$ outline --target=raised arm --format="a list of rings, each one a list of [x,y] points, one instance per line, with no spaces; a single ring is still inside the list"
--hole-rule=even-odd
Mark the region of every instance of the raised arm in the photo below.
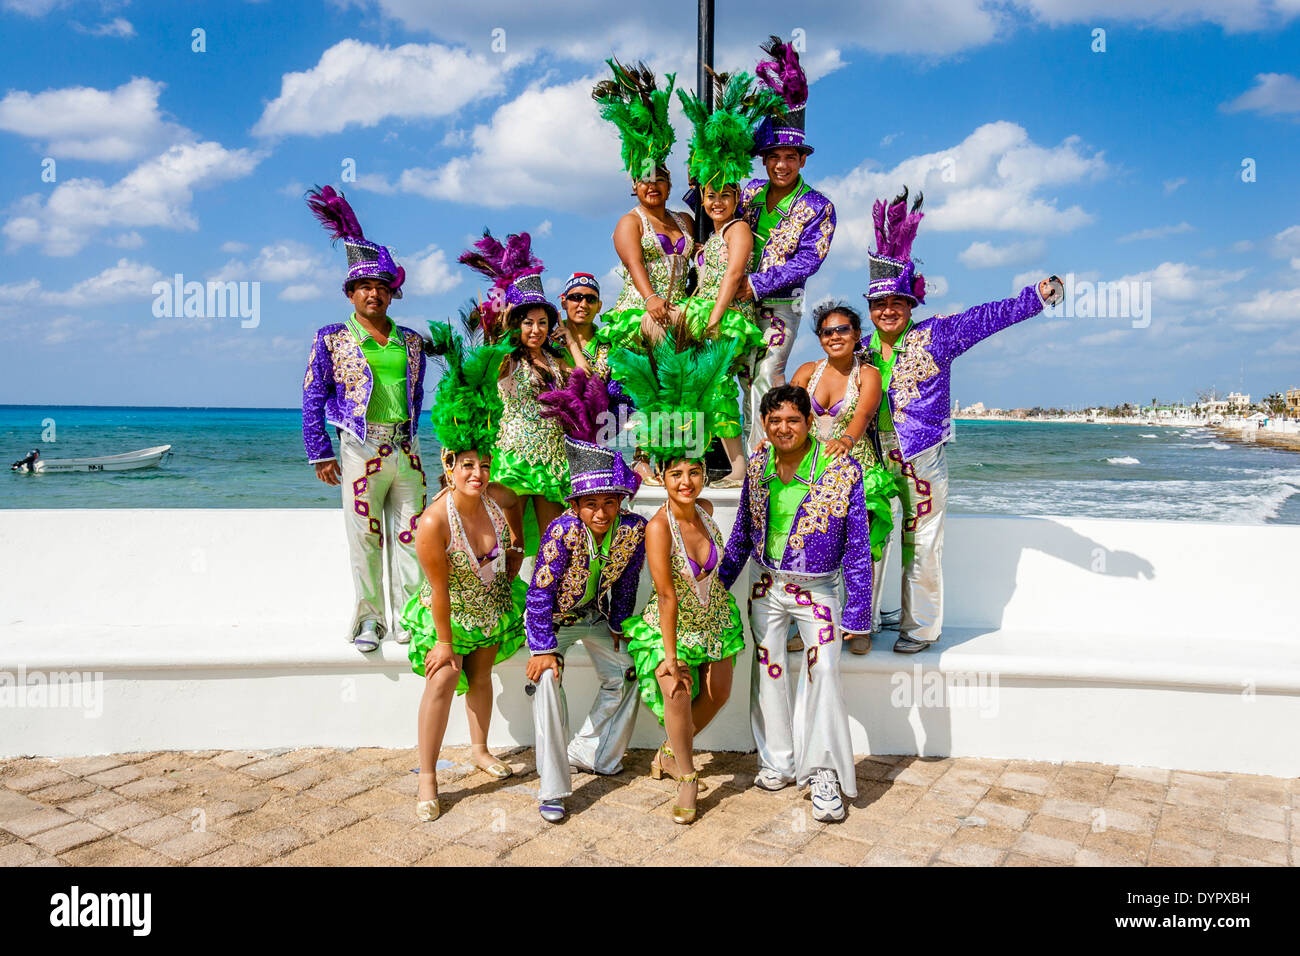
[[[877,412],[882,395],[882,383],[880,373],[871,364],[863,363],[859,365],[858,400],[853,417],[847,425],[843,437],[825,442],[824,447],[832,457],[847,453],[860,441],[867,430],[871,419]]]
[[[984,339],[1012,325],[1039,314],[1046,304],[1051,304],[1057,301],[1054,297],[1053,277],[1041,281],[1037,286],[1026,286],[1018,296],[973,307],[944,321],[948,333],[947,339],[951,343],[948,358],[955,358]]]
[[[823,208],[803,230],[796,252],[784,263],[764,271],[750,274],[748,280],[756,300],[761,300],[780,290],[804,287],[808,279],[819,269],[829,250],[835,228],[836,218],[833,206],[828,200]]]

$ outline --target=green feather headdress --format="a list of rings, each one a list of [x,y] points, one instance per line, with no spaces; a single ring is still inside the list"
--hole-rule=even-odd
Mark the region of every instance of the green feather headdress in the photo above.
[[[675,74],[666,74],[667,89],[658,90],[654,73],[642,62],[629,69],[612,58],[607,61],[614,79],[600,81],[593,90],[592,97],[600,106],[600,116],[616,126],[622,141],[622,159],[624,167],[634,180],[643,180],[664,165],[675,141],[675,133],[668,117],[671,95],[675,82]]]
[[[726,184],[742,184],[751,174],[755,131],[765,117],[781,114],[784,106],[781,96],[762,84],[754,91],[755,77],[743,71],[732,75],[714,74],[714,109],[710,113],[699,96],[680,90],[676,91],[686,115],[694,127],[688,166],[691,182],[720,191]]]
[[[433,354],[444,357],[445,369],[439,381],[430,412],[433,431],[443,450],[445,464],[447,455],[472,450],[490,455],[497,439],[503,405],[496,385],[501,363],[510,350],[509,344],[488,345],[467,349],[462,339],[447,322],[429,322]]]
[[[720,405],[721,387],[728,376],[735,352],[735,343],[729,340],[711,341],[701,346],[678,352],[670,340],[664,340],[647,357],[626,349],[611,352],[609,360],[613,376],[636,407],[636,440],[639,447],[661,466],[675,461],[702,459],[712,441],[710,426],[714,410]]]

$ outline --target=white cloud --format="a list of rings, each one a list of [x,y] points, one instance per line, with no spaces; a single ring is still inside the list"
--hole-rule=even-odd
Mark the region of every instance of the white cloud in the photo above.
[[[1256,86],[1242,94],[1231,102],[1222,105],[1221,109],[1227,112],[1253,111],[1266,115],[1281,115],[1300,114],[1300,79],[1287,74],[1262,73],[1255,76]]]
[[[40,329],[41,341],[44,346],[59,345],[72,341],[85,342],[88,337],[97,336],[106,330],[105,324],[99,320],[85,320],[77,316],[63,315],[54,317],[41,323]]]
[[[382,175],[372,173],[359,176],[354,185],[360,189],[384,195],[396,194],[397,188]]]
[[[1273,237],[1272,248],[1273,254],[1280,258],[1287,258],[1300,255],[1300,225],[1293,225],[1278,233]]]
[[[1251,330],[1259,327],[1289,322],[1300,323],[1300,288],[1278,290],[1260,290],[1251,299],[1236,306],[1232,310],[1233,314],[1241,320],[1240,329]]]
[[[144,244],[144,239],[137,231],[130,231],[110,238],[106,240],[106,244],[115,248],[130,249],[134,249],[141,248]]]
[[[279,294],[278,299],[285,301],[307,301],[320,298],[325,294],[320,286],[312,284],[296,284],[288,286]]]
[[[124,39],[134,37],[136,32],[132,24],[124,18],[117,17],[110,21],[89,27],[73,20],[72,25],[77,32],[93,36],[122,38]]]
[[[68,290],[61,292],[47,291],[39,298],[43,303],[62,306],[92,306],[135,298],[147,298],[152,296],[152,284],[162,278],[161,272],[152,266],[122,258],[113,266],[108,267],[98,274],[77,283]]]
[[[973,243],[957,256],[960,262],[969,268],[989,268],[1020,264],[1038,259],[1045,253],[1046,243],[1040,239],[1011,243],[1005,246],[998,247],[986,242],[978,241]]]
[[[1180,262],[1176,263],[1167,261],[1161,263],[1153,269],[1123,276],[1118,281],[1122,283],[1151,282],[1153,299],[1177,302],[1222,302],[1224,286],[1238,281],[1246,275],[1249,270],[1213,270]]]
[[[1179,188],[1189,182],[1185,176],[1167,180],[1163,182],[1164,195],[1169,195],[1173,193]]]
[[[141,77],[136,77],[112,90],[101,90],[90,87],[70,87],[39,92],[11,91],[0,102],[0,129],[40,141],[45,152],[57,159],[68,158],[108,161],[129,160],[192,136],[183,127],[164,121],[158,107],[158,98],[165,84]]]
[[[502,91],[506,63],[500,57],[492,58],[436,44],[407,44],[391,49],[347,38],[326,50],[311,70],[283,74],[280,95],[267,105],[252,131],[259,136],[299,134],[315,136],[339,132],[351,125],[369,128],[389,120],[426,119],[453,115],[467,104]]]
[[[1162,238],[1172,235],[1182,234],[1195,231],[1195,228],[1185,221],[1175,225],[1169,225],[1149,228],[1133,232],[1120,237],[1115,241],[1126,242]]]
[[[552,233],[553,225],[550,219],[545,219],[534,227],[531,234],[535,237],[549,237]]]
[[[1232,252],[1243,253],[1253,250],[1255,243],[1250,240],[1237,240],[1231,247]]]
[[[436,245],[431,245],[411,256],[399,257],[399,262],[406,271],[406,280],[402,292],[422,295],[437,295],[457,287],[462,281],[461,269],[449,262],[445,252]]]
[[[1089,153],[1073,135],[1055,147],[1044,147],[1031,142],[1025,129],[1014,123],[1001,121],[982,125],[952,148],[911,157],[885,171],[869,160],[843,176],[820,181],[816,185],[834,199],[838,217],[836,242],[830,255],[850,259],[840,267],[860,268],[875,240],[870,210],[875,199],[893,197],[904,183],[913,191],[923,190],[926,197],[924,231],[996,230],[1043,235],[1069,232],[1094,220],[1092,215],[1076,204],[1060,209],[1056,197],[1044,195],[1047,188],[1097,179],[1110,171],[1101,152]]]
[[[621,171],[618,135],[611,125],[601,120],[589,95],[595,79],[586,77],[558,86],[531,85],[514,99],[498,108],[487,123],[476,126],[470,135],[473,153],[453,158],[439,168],[409,168],[400,175],[399,188],[431,199],[464,202],[496,208],[517,204],[537,206],[590,202],[592,196],[613,194],[626,180]]]
[[[903,133],[899,132],[892,132],[882,137],[880,141],[880,147],[887,147]]]
[[[47,255],[62,256],[77,254],[101,229],[154,226],[177,230],[195,230],[199,224],[189,208],[196,188],[212,188],[224,181],[248,175],[263,156],[247,149],[229,150],[214,141],[174,146],[162,154],[145,162],[116,183],[107,186],[99,179],[81,178],[61,182],[44,200],[40,195],[26,197],[16,204],[16,212],[2,229],[12,248],[39,243]]]
[[[218,250],[228,254],[238,254],[246,251],[249,247],[246,243],[231,240],[222,243]]]
[[[2,5],[5,10],[35,18],[44,16],[54,9],[65,4],[67,0],[4,0]]]
[[[251,261],[231,260],[208,278],[212,281],[250,281],[288,283],[300,283],[306,279],[324,280],[329,278],[327,263],[323,256],[303,243],[286,240],[262,247],[256,257]]]
[[[1229,32],[1257,31],[1283,25],[1300,14],[1300,7],[1291,0],[1157,0],[1145,0],[1140,5],[1123,0],[1016,0],[1018,4],[1038,20],[1053,26],[1071,23],[1095,24],[1102,18],[1114,22],[1131,22],[1147,24],[1166,29],[1186,27],[1205,22],[1217,24]]]

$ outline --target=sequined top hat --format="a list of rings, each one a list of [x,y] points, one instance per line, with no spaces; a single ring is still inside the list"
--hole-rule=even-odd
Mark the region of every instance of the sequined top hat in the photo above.
[[[760,154],[779,147],[793,147],[806,156],[815,151],[805,140],[805,119],[808,90],[806,75],[800,64],[798,53],[788,44],[774,35],[760,48],[772,58],[760,61],[754,69],[761,82],[781,96],[785,110],[763,120],[754,136],[754,154]]]
[[[872,206],[877,250],[869,255],[870,278],[868,291],[864,295],[869,301],[897,295],[907,298],[914,306],[925,301],[925,281],[923,276],[916,272],[911,256],[911,249],[923,214],[919,211],[923,201],[923,193],[918,193],[910,211],[907,207],[908,190],[905,185],[902,192],[887,205],[878,198]]]
[[[550,329],[559,323],[558,311],[545,297],[541,277],[544,265],[531,251],[531,238],[528,233],[510,234],[504,245],[485,230],[482,238],[459,257],[459,261],[492,280],[492,285],[479,307],[486,338],[490,341],[499,338],[515,307],[540,306],[546,310]]]
[[[310,189],[307,194],[308,206],[334,240],[343,239],[348,259],[348,271],[342,290],[349,295],[351,283],[364,278],[375,278],[389,285],[394,299],[401,299],[405,274],[404,269],[395,263],[388,249],[367,239],[351,207],[342,194],[327,186]]]
[[[565,437],[565,450],[570,472],[571,491],[566,500],[572,501],[584,495],[603,494],[616,494],[630,497],[635,495],[640,485],[640,477],[628,467],[622,455],[618,451],[595,444]]]

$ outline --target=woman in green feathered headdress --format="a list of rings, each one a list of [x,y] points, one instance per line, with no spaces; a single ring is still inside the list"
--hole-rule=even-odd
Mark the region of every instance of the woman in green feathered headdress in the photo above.
[[[705,478],[703,459],[712,439],[709,424],[715,417],[719,380],[726,378],[734,355],[734,343],[717,341],[679,352],[666,340],[648,356],[626,351],[610,354],[614,375],[638,409],[632,420],[637,445],[649,453],[669,499],[647,523],[646,556],[656,592],[642,613],[624,623],[643,701],[666,727],[668,739],[652,759],[651,774],[657,779],[666,774],[679,782],[678,797],[671,811],[678,824],[694,820],[698,782],[692,755],[694,738],[717,714],[730,694],[734,657],[743,647],[743,624],[734,599],[717,575],[725,544],[713,517],[713,503],[700,498]]]
[[[696,338],[719,338],[737,343],[732,374],[720,382],[721,393],[715,402],[721,412],[713,430],[722,439],[732,468],[718,487],[740,487],[746,467],[740,420],[739,390],[734,374],[746,371],[759,356],[765,342],[752,299],[742,300],[737,297],[751,264],[754,237],[748,222],[737,216],[741,183],[750,178],[754,132],[765,117],[781,111],[781,97],[763,85],[754,91],[754,78],[748,73],[714,75],[714,109],[710,112],[700,97],[677,91],[685,113],[694,126],[688,166],[690,179],[713,226],[712,234],[696,254],[698,277],[697,292],[682,303],[685,326]]]
[[[442,449],[444,487],[425,509],[414,532],[415,551],[425,578],[419,592],[410,598],[401,620],[412,637],[408,650],[414,671],[426,679],[418,714],[418,750],[420,762],[416,817],[425,822],[438,817],[436,764],[448,721],[453,692],[465,694],[474,763],[495,778],[508,777],[512,770],[488,751],[487,733],[492,710],[491,667],[512,655],[524,641],[523,610],[528,585],[517,575],[523,559],[522,520],[513,492],[488,480],[502,409],[495,381],[510,344],[468,349],[446,323],[430,323],[433,354],[445,356],[446,368],[438,385],[431,413],[433,430]]]
[[[596,341],[619,349],[644,338],[653,343],[663,338],[664,329],[681,322],[678,305],[685,296],[694,225],[691,215],[666,208],[672,186],[667,160],[676,137],[668,115],[676,74],[667,74],[665,89],[658,89],[655,74],[642,63],[629,68],[610,58],[612,79],[601,81],[592,92],[602,117],[615,125],[622,141],[622,163],[631,179],[638,206],[620,218],[613,236],[615,250],[622,263],[623,289],[610,311],[604,314]]]

